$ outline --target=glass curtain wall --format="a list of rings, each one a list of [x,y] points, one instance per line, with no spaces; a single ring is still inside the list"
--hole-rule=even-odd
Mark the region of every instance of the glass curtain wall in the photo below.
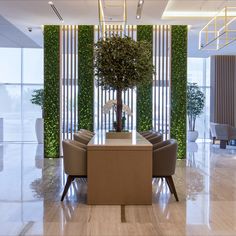
[[[195,83],[198,85],[205,96],[205,105],[203,111],[203,112],[196,120],[196,129],[199,133],[199,139],[208,139],[210,138],[210,134],[209,130],[210,126],[210,58],[197,58],[189,57],[188,60],[188,82]]]
[[[37,89],[43,88],[43,49],[37,49],[5,48],[0,48],[0,69],[1,73],[0,78],[0,117],[3,121],[3,141],[15,141],[32,142],[36,141],[35,124],[36,119],[42,117],[42,112],[40,107],[31,103],[30,99],[34,90]]]

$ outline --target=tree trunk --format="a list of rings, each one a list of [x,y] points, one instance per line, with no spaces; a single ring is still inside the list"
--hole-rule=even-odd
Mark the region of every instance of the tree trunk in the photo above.
[[[116,120],[117,118],[117,123],[116,132],[121,132],[122,130],[122,91],[121,89],[117,89],[117,115]]]
[[[195,131],[195,125],[196,117],[193,117],[193,131]]]

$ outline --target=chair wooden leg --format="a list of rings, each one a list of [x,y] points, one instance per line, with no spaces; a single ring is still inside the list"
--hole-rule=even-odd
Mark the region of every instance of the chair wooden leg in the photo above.
[[[172,177],[173,176],[167,176],[169,177],[165,177],[167,178],[169,183],[171,187],[176,200],[177,201],[179,201],[175,187]]]
[[[171,193],[172,194],[173,194],[173,190],[168,178],[166,177],[165,176],[166,182],[167,184]]]
[[[69,175],[67,179],[66,185],[65,185],[63,193],[61,199],[61,201],[63,201],[65,196],[68,191],[69,188],[71,184],[74,179],[74,176]]]

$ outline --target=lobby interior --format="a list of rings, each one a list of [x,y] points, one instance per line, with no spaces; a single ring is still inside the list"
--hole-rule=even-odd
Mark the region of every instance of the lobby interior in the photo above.
[[[81,235],[113,236],[160,235],[166,236],[199,235],[236,236],[236,144],[233,132],[236,125],[236,2],[228,0],[57,0],[52,1],[0,0],[0,201],[0,236]],[[98,41],[111,38],[118,34],[122,38],[129,37],[136,42],[148,41],[151,48],[151,60],[154,69],[151,75],[151,87],[147,88],[137,87],[126,89],[122,96],[123,104],[124,130],[133,132],[131,144],[137,145],[138,140],[143,131],[161,134],[163,140],[175,139],[178,145],[177,159],[173,178],[179,202],[175,198],[167,180],[159,176],[151,179],[151,204],[109,203],[91,203],[89,199],[89,175],[76,178],[71,184],[62,202],[61,198],[67,179],[64,162],[63,140],[72,140],[81,129],[92,130],[95,134],[86,148],[88,154],[92,144],[106,143],[104,134],[114,129],[116,118],[116,104],[109,107],[110,102],[117,101],[116,93],[111,89],[106,90],[97,84],[96,66],[94,62],[95,46]],[[189,105],[188,93],[191,86],[196,85],[202,99],[202,107],[194,122],[194,127],[198,134],[196,141],[190,140]],[[216,128],[227,127],[227,132],[222,139]],[[136,161],[127,176],[127,183],[138,165]],[[40,92],[44,92],[43,103],[36,103],[31,99],[41,97]],[[123,180],[123,186],[113,184],[112,189],[119,189],[127,185]],[[135,186],[141,185],[138,173]],[[103,194],[108,195],[114,190],[108,189]],[[95,166],[95,171],[107,172]],[[114,141],[115,145],[120,145],[120,139]],[[201,108],[198,98],[197,109]]]

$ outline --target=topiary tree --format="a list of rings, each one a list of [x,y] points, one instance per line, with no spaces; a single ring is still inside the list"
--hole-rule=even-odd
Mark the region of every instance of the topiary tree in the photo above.
[[[138,42],[133,40],[129,37],[122,37],[116,35],[105,39],[101,39],[95,44],[94,51],[94,62],[97,85],[103,87],[103,89],[109,89],[116,90],[117,96],[117,122],[116,131],[121,133],[122,127],[122,91],[132,88],[147,81],[151,79],[150,76],[150,72],[153,72],[153,64],[149,60],[151,56],[150,46],[148,42],[144,41],[140,41]]]
[[[196,83],[188,83],[187,88],[187,112],[189,125],[189,129],[190,131],[194,131],[195,129],[195,125],[196,117],[200,115],[202,112],[204,107],[204,103],[205,97],[202,91],[201,91]]]

